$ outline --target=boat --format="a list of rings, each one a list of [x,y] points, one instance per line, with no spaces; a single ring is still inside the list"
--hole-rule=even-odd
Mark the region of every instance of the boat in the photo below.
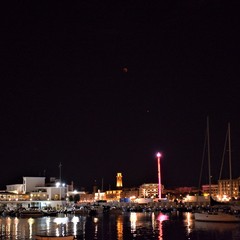
[[[44,208],[41,210],[44,216],[57,216],[58,215],[58,211],[54,209],[50,208]]]
[[[100,214],[104,212],[104,207],[102,205],[98,204],[94,204],[92,205],[91,205],[88,211],[88,213],[90,216],[94,216]]]
[[[72,213],[75,215],[88,215],[89,210],[87,206],[83,205],[84,206],[77,206],[77,205],[73,207]]]
[[[194,229],[196,229],[198,231],[211,231],[218,232],[223,233],[221,232],[229,231],[233,232],[234,231],[238,231],[239,227],[239,223],[238,222],[234,223],[222,222],[218,222],[216,225],[216,222],[208,222],[202,221],[198,221],[194,223]]]
[[[73,240],[74,238],[74,236],[73,235],[65,236],[52,236],[40,235],[36,235],[35,238],[35,240]]]
[[[226,205],[217,201],[212,198],[211,191],[211,172],[210,165],[211,167],[210,160],[210,153],[209,134],[209,121],[207,118],[207,138],[206,136],[208,155],[208,161],[209,181],[209,194],[210,208],[207,210],[199,212],[195,212],[194,215],[195,221],[214,222],[240,222],[240,215],[238,211],[235,211],[231,210],[230,206],[227,207],[229,207],[228,209],[224,211],[223,208],[219,207],[217,208],[213,206],[216,205],[223,205],[226,209]],[[230,130],[228,127],[228,129],[230,135]]]
[[[31,208],[29,209],[25,209],[21,211],[19,215],[21,216],[19,217],[33,217],[31,218],[38,217],[42,217],[44,215],[42,211],[39,209]]]
[[[206,212],[194,213],[194,216],[196,221],[211,222],[240,222],[240,215],[237,215],[233,213],[227,213],[216,211],[217,212],[211,211],[213,212]]]

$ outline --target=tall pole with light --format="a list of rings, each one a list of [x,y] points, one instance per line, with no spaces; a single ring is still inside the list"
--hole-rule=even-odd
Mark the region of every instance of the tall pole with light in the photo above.
[[[158,164],[158,195],[160,201],[161,198],[161,178],[160,163],[161,154],[159,151],[156,156],[157,156]]]
[[[59,197],[61,201],[62,195],[62,187],[61,174],[61,169],[62,165],[60,161],[59,168],[59,174],[60,188],[60,197]]]

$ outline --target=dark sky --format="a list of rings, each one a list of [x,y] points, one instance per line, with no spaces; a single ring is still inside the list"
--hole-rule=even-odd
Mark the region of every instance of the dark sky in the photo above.
[[[0,158],[1,164],[0,185],[3,190],[7,184],[22,183],[22,176],[41,176],[45,173],[47,177],[59,177],[58,163],[62,162],[62,177],[67,184],[73,181],[78,188],[83,187],[91,191],[95,179],[100,187],[103,180],[105,189],[114,188],[117,172],[122,172],[124,187],[138,186],[144,183],[157,182],[157,161],[155,155],[158,150],[163,154],[161,161],[162,181],[166,188],[178,186],[198,186],[207,116],[210,120],[210,133],[212,172],[214,182],[218,179],[228,122],[231,123],[232,157],[233,177],[239,177],[240,143],[240,121],[239,94],[240,88],[239,9],[236,4],[221,0],[187,0],[185,1],[169,1],[159,4],[163,1],[137,1],[105,3],[101,1],[51,2],[44,1],[28,3],[20,2],[2,8],[1,32],[0,145]],[[224,170],[228,178],[228,167],[226,162]],[[202,177],[206,184],[208,178]]]

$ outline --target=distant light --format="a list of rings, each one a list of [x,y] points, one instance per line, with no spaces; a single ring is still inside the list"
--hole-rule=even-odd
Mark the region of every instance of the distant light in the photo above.
[[[161,158],[161,153],[159,151],[157,154],[158,159],[160,156]]]
[[[56,187],[59,187],[60,186],[60,182],[57,182],[56,185]]]

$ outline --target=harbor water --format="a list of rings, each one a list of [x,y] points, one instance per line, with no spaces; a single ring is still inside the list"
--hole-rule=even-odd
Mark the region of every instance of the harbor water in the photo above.
[[[146,239],[171,240],[198,240],[202,239],[207,240],[240,240],[240,223],[215,223],[197,222],[195,221],[192,213],[188,212],[180,213],[178,212],[165,214],[158,212],[125,212],[116,214],[118,213],[99,214],[95,216],[73,215],[59,215],[55,217],[25,218],[9,217],[0,217],[0,239],[33,239],[36,234],[55,236],[74,235],[75,239],[94,240],[92,239],[111,240]]]

